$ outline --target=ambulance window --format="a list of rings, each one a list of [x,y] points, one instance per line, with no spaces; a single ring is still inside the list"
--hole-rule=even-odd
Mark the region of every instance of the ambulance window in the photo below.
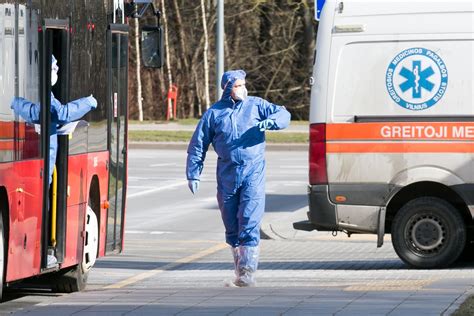
[[[315,65],[317,53],[317,52],[316,48],[314,51],[313,62],[313,67]]]

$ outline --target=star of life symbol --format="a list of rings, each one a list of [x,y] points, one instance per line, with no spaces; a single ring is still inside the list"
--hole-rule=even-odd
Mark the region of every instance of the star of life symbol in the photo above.
[[[391,62],[387,70],[386,77],[386,82],[387,90],[392,100],[404,108],[411,110],[424,110],[429,108],[438,102],[444,95],[446,91],[448,82],[448,75],[447,68],[442,59],[437,54],[430,50],[422,48],[411,48],[403,51],[396,56]]]

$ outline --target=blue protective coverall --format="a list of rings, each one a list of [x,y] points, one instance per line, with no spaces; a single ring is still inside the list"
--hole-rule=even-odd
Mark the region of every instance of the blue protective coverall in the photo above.
[[[57,132],[58,126],[78,120],[92,109],[97,107],[97,102],[94,97],[90,96],[73,101],[63,105],[61,102],[54,97],[53,93],[51,93],[51,106],[50,110],[51,114],[50,135],[50,141],[49,150],[50,154],[49,159],[49,183],[52,183],[52,175],[56,159],[58,143],[57,138]],[[29,123],[40,124],[40,104],[33,103],[21,97],[15,97],[12,102],[11,107],[15,113],[22,117],[27,122]]]
[[[279,106],[257,97],[248,97],[244,100],[234,100],[231,96],[232,87],[237,79],[245,79],[245,72],[241,70],[224,72],[220,85],[224,89],[222,98],[206,111],[197,126],[188,148],[187,167],[186,171],[188,180],[199,180],[208,147],[212,143],[214,149],[218,156],[216,175],[217,179],[217,199],[225,228],[226,242],[232,247],[236,266],[236,275],[239,268],[239,256],[241,265],[254,265],[255,272],[258,259],[258,247],[260,239],[260,226],[265,207],[265,134],[256,125],[260,122],[271,118],[275,124],[270,128],[276,130],[286,128],[290,121],[290,114],[283,106]],[[254,262],[245,263],[249,257],[238,255],[254,248],[256,257]]]

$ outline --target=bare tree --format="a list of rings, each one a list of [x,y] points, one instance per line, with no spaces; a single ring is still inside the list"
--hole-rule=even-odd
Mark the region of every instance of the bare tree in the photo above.
[[[205,85],[204,89],[206,110],[209,109],[210,104],[209,89],[209,75],[208,54],[208,50],[209,46],[208,39],[207,22],[205,6],[204,0],[201,0],[202,18],[203,27],[204,35],[204,48],[203,52],[204,68],[204,85]],[[201,110],[199,114],[200,115],[202,115]]]
[[[285,105],[296,119],[307,119],[309,114],[309,77],[311,73],[317,23],[313,20],[314,0],[235,0],[226,2],[226,12],[225,21],[226,37],[225,41],[226,49],[225,62],[228,69],[244,69],[248,75],[247,85],[250,94],[264,97],[275,103]],[[208,83],[215,80],[215,38],[216,12],[211,0],[190,1],[184,0],[160,0],[165,41],[166,61],[164,72],[153,70],[141,70],[144,118],[163,119],[167,112],[161,108],[166,107],[166,103],[161,101],[157,107],[157,100],[165,100],[168,88],[173,84],[179,85],[178,118],[197,117],[210,105],[210,98],[215,92],[215,86]],[[138,106],[138,81],[134,77],[139,75],[134,68],[131,72],[130,109],[131,117],[140,117]],[[129,41],[132,48],[130,56],[130,65],[134,66],[138,56],[135,52],[136,41]]]
[[[140,34],[139,29],[139,19],[133,19],[135,23],[135,36],[136,60],[136,64],[137,86],[137,103],[139,115],[139,122],[143,121],[143,112],[142,93],[141,74],[140,70],[141,66],[140,56],[139,41]]]

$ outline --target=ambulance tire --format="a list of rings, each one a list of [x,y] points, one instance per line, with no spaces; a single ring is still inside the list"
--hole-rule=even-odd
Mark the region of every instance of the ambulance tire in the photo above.
[[[459,258],[464,249],[466,242],[466,229],[464,221],[459,212],[456,208],[446,201],[435,197],[422,197],[410,201],[403,206],[396,214],[392,224],[392,241],[395,251],[402,260],[409,265],[418,268],[440,268],[448,266]]]

